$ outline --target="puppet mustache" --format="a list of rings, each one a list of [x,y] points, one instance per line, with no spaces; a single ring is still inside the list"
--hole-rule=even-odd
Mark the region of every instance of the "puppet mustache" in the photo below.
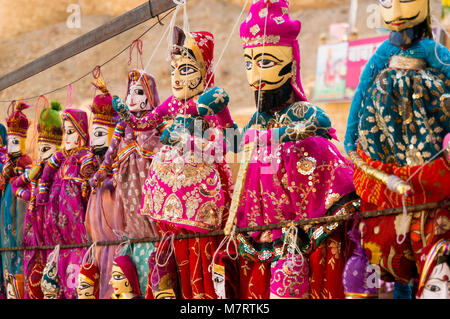
[[[392,24],[393,22],[402,21],[408,21],[416,19],[420,14],[420,10],[415,16],[407,18],[401,18],[389,21],[385,21],[386,24]]]

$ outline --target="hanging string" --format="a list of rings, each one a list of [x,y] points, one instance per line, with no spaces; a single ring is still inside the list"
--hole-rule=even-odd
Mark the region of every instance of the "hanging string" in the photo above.
[[[60,244],[56,245],[53,251],[48,255],[47,259],[47,263],[51,264],[54,263],[56,264],[56,268],[58,268],[58,263],[60,251]]]
[[[214,269],[215,266],[216,256],[221,249],[226,243],[226,251],[228,256],[231,260],[235,261],[237,260],[239,256],[238,251],[238,247],[237,242],[235,238],[236,230],[236,225],[234,225],[232,230],[229,236],[225,236],[220,243],[218,247],[215,251],[212,258],[212,261],[208,267],[208,272],[212,273]],[[229,246],[231,242],[233,242],[235,249],[236,255],[235,253],[233,257],[230,253]]]
[[[47,98],[45,96],[41,95],[37,100],[35,105],[34,124],[33,126],[32,141],[36,141],[37,139],[39,117],[43,122],[47,118],[50,112],[49,111],[49,102]],[[46,113],[44,118],[42,118],[42,113],[41,115],[39,110],[40,108],[39,102],[43,100],[43,105],[42,110],[43,110],[47,109],[47,113]],[[38,149],[34,146],[33,151],[34,158],[37,158]]]
[[[66,101],[65,105],[65,109],[71,108],[73,103],[73,88],[72,84],[69,84],[67,87]]]
[[[174,253],[175,249],[174,244],[175,234],[171,232],[165,232],[162,237],[157,249],[155,257],[155,265],[153,269],[152,270],[151,277],[151,281],[152,285],[159,282],[160,281],[160,277],[158,269],[166,266],[170,260],[170,259]],[[161,256],[167,244],[169,245],[168,249],[168,253],[165,261],[161,263],[160,261],[162,257]],[[155,280],[154,281],[155,275],[156,274],[157,279]]]
[[[37,98],[41,95],[45,95],[47,96],[58,91],[65,89],[69,86],[67,85],[72,85],[91,75],[91,71],[89,71],[78,78],[69,83],[57,88],[50,91],[33,96],[24,98],[24,100],[33,100]],[[130,48],[131,44],[129,45],[128,45],[109,59],[100,65],[101,66],[108,64],[115,59],[125,52]],[[150,31],[157,25],[160,23],[156,22],[155,23],[142,33],[138,38],[141,38]],[[175,10],[173,8],[169,10],[166,13],[159,21],[163,20]],[[8,99],[10,100],[0,100],[0,103],[10,103],[16,100],[12,99]]]
[[[118,238],[123,239],[124,239],[118,246],[115,251],[115,257],[117,257],[122,254],[128,250],[131,244],[131,237],[125,232],[121,230],[113,229],[113,232]]]
[[[398,234],[396,240],[398,244],[403,244],[406,239],[406,234],[408,231],[408,214],[406,206],[406,195],[402,195],[402,218],[401,227],[400,229],[402,230],[400,234]],[[406,183],[409,183],[412,179],[415,176],[422,171],[425,166],[429,164],[441,155],[446,149],[446,147],[442,147],[444,148],[427,161],[422,164],[406,181]]]
[[[139,61],[143,69],[142,57],[143,51],[143,43],[141,39],[139,38],[133,41],[130,47],[128,65],[131,65],[132,59],[132,54],[135,47],[136,49],[136,68],[139,68]]]
[[[230,43],[232,37],[236,29],[247,6],[249,0],[246,0],[238,17],[235,22],[231,31],[228,37],[225,45],[217,61],[212,67],[213,71],[212,70],[212,75],[208,81],[205,87],[208,88],[211,80],[212,80],[215,73],[219,64],[220,64],[225,52],[227,49]]]
[[[443,31],[446,35],[448,37],[450,37],[448,32],[447,31],[441,24],[439,20],[433,15],[432,16],[432,20],[438,24],[438,29],[439,31]],[[450,64],[443,62],[440,58],[438,54],[437,50],[439,43],[440,42],[435,40],[435,45],[434,52],[435,56],[440,63],[445,66],[450,66]]]
[[[83,268],[90,269],[91,269],[95,262],[95,253],[94,249],[96,248],[97,244],[97,242],[94,242],[87,250],[82,259],[82,263],[81,266],[89,265],[88,266]]]
[[[298,236],[298,228],[293,224],[291,224],[288,229],[285,235],[282,248],[282,254],[280,258],[282,258],[288,254],[288,258],[290,258],[290,263],[287,263],[289,268],[290,266],[292,271],[294,271],[294,268],[303,266],[304,262],[304,257],[300,249],[297,244]],[[301,262],[299,263],[296,262],[296,254],[301,257]]]

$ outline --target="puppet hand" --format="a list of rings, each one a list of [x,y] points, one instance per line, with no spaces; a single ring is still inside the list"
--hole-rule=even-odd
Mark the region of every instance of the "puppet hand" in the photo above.
[[[228,105],[229,101],[229,97],[227,93],[221,88],[217,87],[213,87],[204,91],[204,93],[199,97],[198,102],[198,109],[199,115],[204,116],[209,116],[217,114],[224,110]]]
[[[120,116],[123,120],[127,120],[129,116],[130,112],[128,107],[124,101],[119,97],[115,95],[114,97],[113,95],[112,104],[114,109]]]

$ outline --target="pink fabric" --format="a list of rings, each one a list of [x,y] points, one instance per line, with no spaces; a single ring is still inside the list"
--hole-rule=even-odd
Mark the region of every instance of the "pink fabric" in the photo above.
[[[271,274],[270,293],[280,298],[294,298],[309,299],[309,264],[306,256],[304,260],[297,254],[293,257],[290,253],[288,255],[280,259],[275,263],[271,264]]]
[[[297,38],[301,30],[301,21],[289,19],[289,3],[285,0],[260,0],[253,3],[250,9],[246,20],[241,24],[240,31],[241,38],[244,42],[244,47],[258,47],[263,46],[263,37],[266,35],[264,43],[265,46],[292,46],[294,59],[292,85],[293,86],[297,101],[307,101],[301,82],[300,67],[300,54],[299,43]],[[255,40],[260,40],[258,44]],[[265,12],[267,9],[267,15]]]
[[[283,143],[272,147],[270,143],[266,146],[260,145],[250,162],[245,183],[245,189],[237,214],[237,222],[239,227],[250,227],[311,218],[322,217],[326,213],[327,203],[331,203],[335,200],[354,191],[352,180],[353,171],[351,162],[341,155],[334,144],[322,137],[309,137],[300,141]],[[271,241],[281,238],[281,230],[271,230]],[[255,240],[260,241],[261,231],[250,234]]]
[[[182,228],[196,232],[206,232],[220,229],[223,221],[223,215],[228,209],[232,187],[231,172],[226,162],[214,162],[210,164],[203,161],[196,163],[191,159],[191,155],[182,156],[180,148],[166,145],[156,155],[145,184],[145,188],[140,213],[148,215],[155,220],[175,225]]]
[[[43,190],[38,194],[37,201],[39,206],[44,207],[43,229],[44,245],[87,243],[89,239],[84,223],[88,198],[84,192],[88,184],[88,180],[95,171],[96,165],[94,156],[85,147],[68,153],[64,151],[56,153],[53,157],[55,162],[59,163],[59,167],[53,167],[47,162],[39,184],[49,185],[48,194]],[[77,248],[75,249],[62,249],[58,263],[59,275],[59,280],[61,284],[61,292],[66,299],[76,299],[76,277],[86,249]],[[85,161],[90,157],[93,161]]]
[[[44,245],[43,234],[43,220],[44,206],[36,206],[36,197],[39,191],[38,185],[38,181],[33,181],[29,182],[24,178],[25,173],[14,180],[12,186],[14,194],[19,189],[25,190],[23,197],[28,193],[31,195],[28,195],[29,200],[24,220],[23,233],[23,246],[40,246]],[[24,282],[25,282],[24,289],[24,299],[29,299],[30,295],[28,290],[29,286],[27,283],[30,279],[34,267],[36,263],[41,264],[45,264],[46,258],[46,252],[43,250],[26,250],[23,252]],[[42,172],[42,168],[41,170],[40,175]]]
[[[127,255],[122,255],[113,260],[121,269],[128,280],[129,281],[134,293],[135,293],[140,296],[140,294],[141,296],[139,283],[135,264],[133,262],[129,256]]]

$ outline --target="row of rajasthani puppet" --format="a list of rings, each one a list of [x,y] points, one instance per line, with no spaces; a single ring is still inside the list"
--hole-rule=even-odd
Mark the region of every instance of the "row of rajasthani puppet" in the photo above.
[[[446,48],[431,39],[429,0],[404,1],[380,0],[382,17],[391,33],[365,67],[351,107],[344,144],[350,160],[342,155],[333,143],[337,138],[328,116],[323,110],[307,101],[300,78],[300,51],[298,39],[302,23],[289,17],[289,4],[284,0],[255,0],[240,28],[248,81],[254,92],[257,110],[241,132],[232,119],[228,107],[230,99],[225,90],[214,85],[213,61],[214,39],[210,32],[188,32],[174,26],[170,55],[172,95],[161,103],[154,77],[140,70],[129,71],[125,101],[110,94],[101,78],[94,83],[101,93],[95,97],[91,107],[93,119],[90,131],[87,112],[76,109],[63,109],[55,101],[40,113],[38,125],[38,161],[34,164],[24,151],[29,122],[22,110],[29,106],[19,100],[2,131],[3,148],[2,159],[1,241],[3,248],[25,246],[35,249],[6,250],[1,253],[2,287],[8,298],[122,299],[143,298],[377,298],[378,292],[371,269],[383,280],[406,286],[416,281],[413,294],[421,298],[450,298],[449,261],[450,215],[447,205],[402,214],[361,219],[360,212],[449,200],[450,186],[444,181],[450,178],[449,127],[450,54]],[[355,214],[354,222],[319,225],[291,226],[278,229],[258,227],[318,217]],[[220,236],[189,236],[224,229],[229,218],[238,228],[255,227],[252,231],[233,235],[235,245]],[[235,183],[225,158],[228,151],[246,154]],[[157,243],[139,240],[158,236],[162,239]],[[82,246],[109,241],[122,244]],[[187,235],[182,240],[173,236],[181,234]]]

